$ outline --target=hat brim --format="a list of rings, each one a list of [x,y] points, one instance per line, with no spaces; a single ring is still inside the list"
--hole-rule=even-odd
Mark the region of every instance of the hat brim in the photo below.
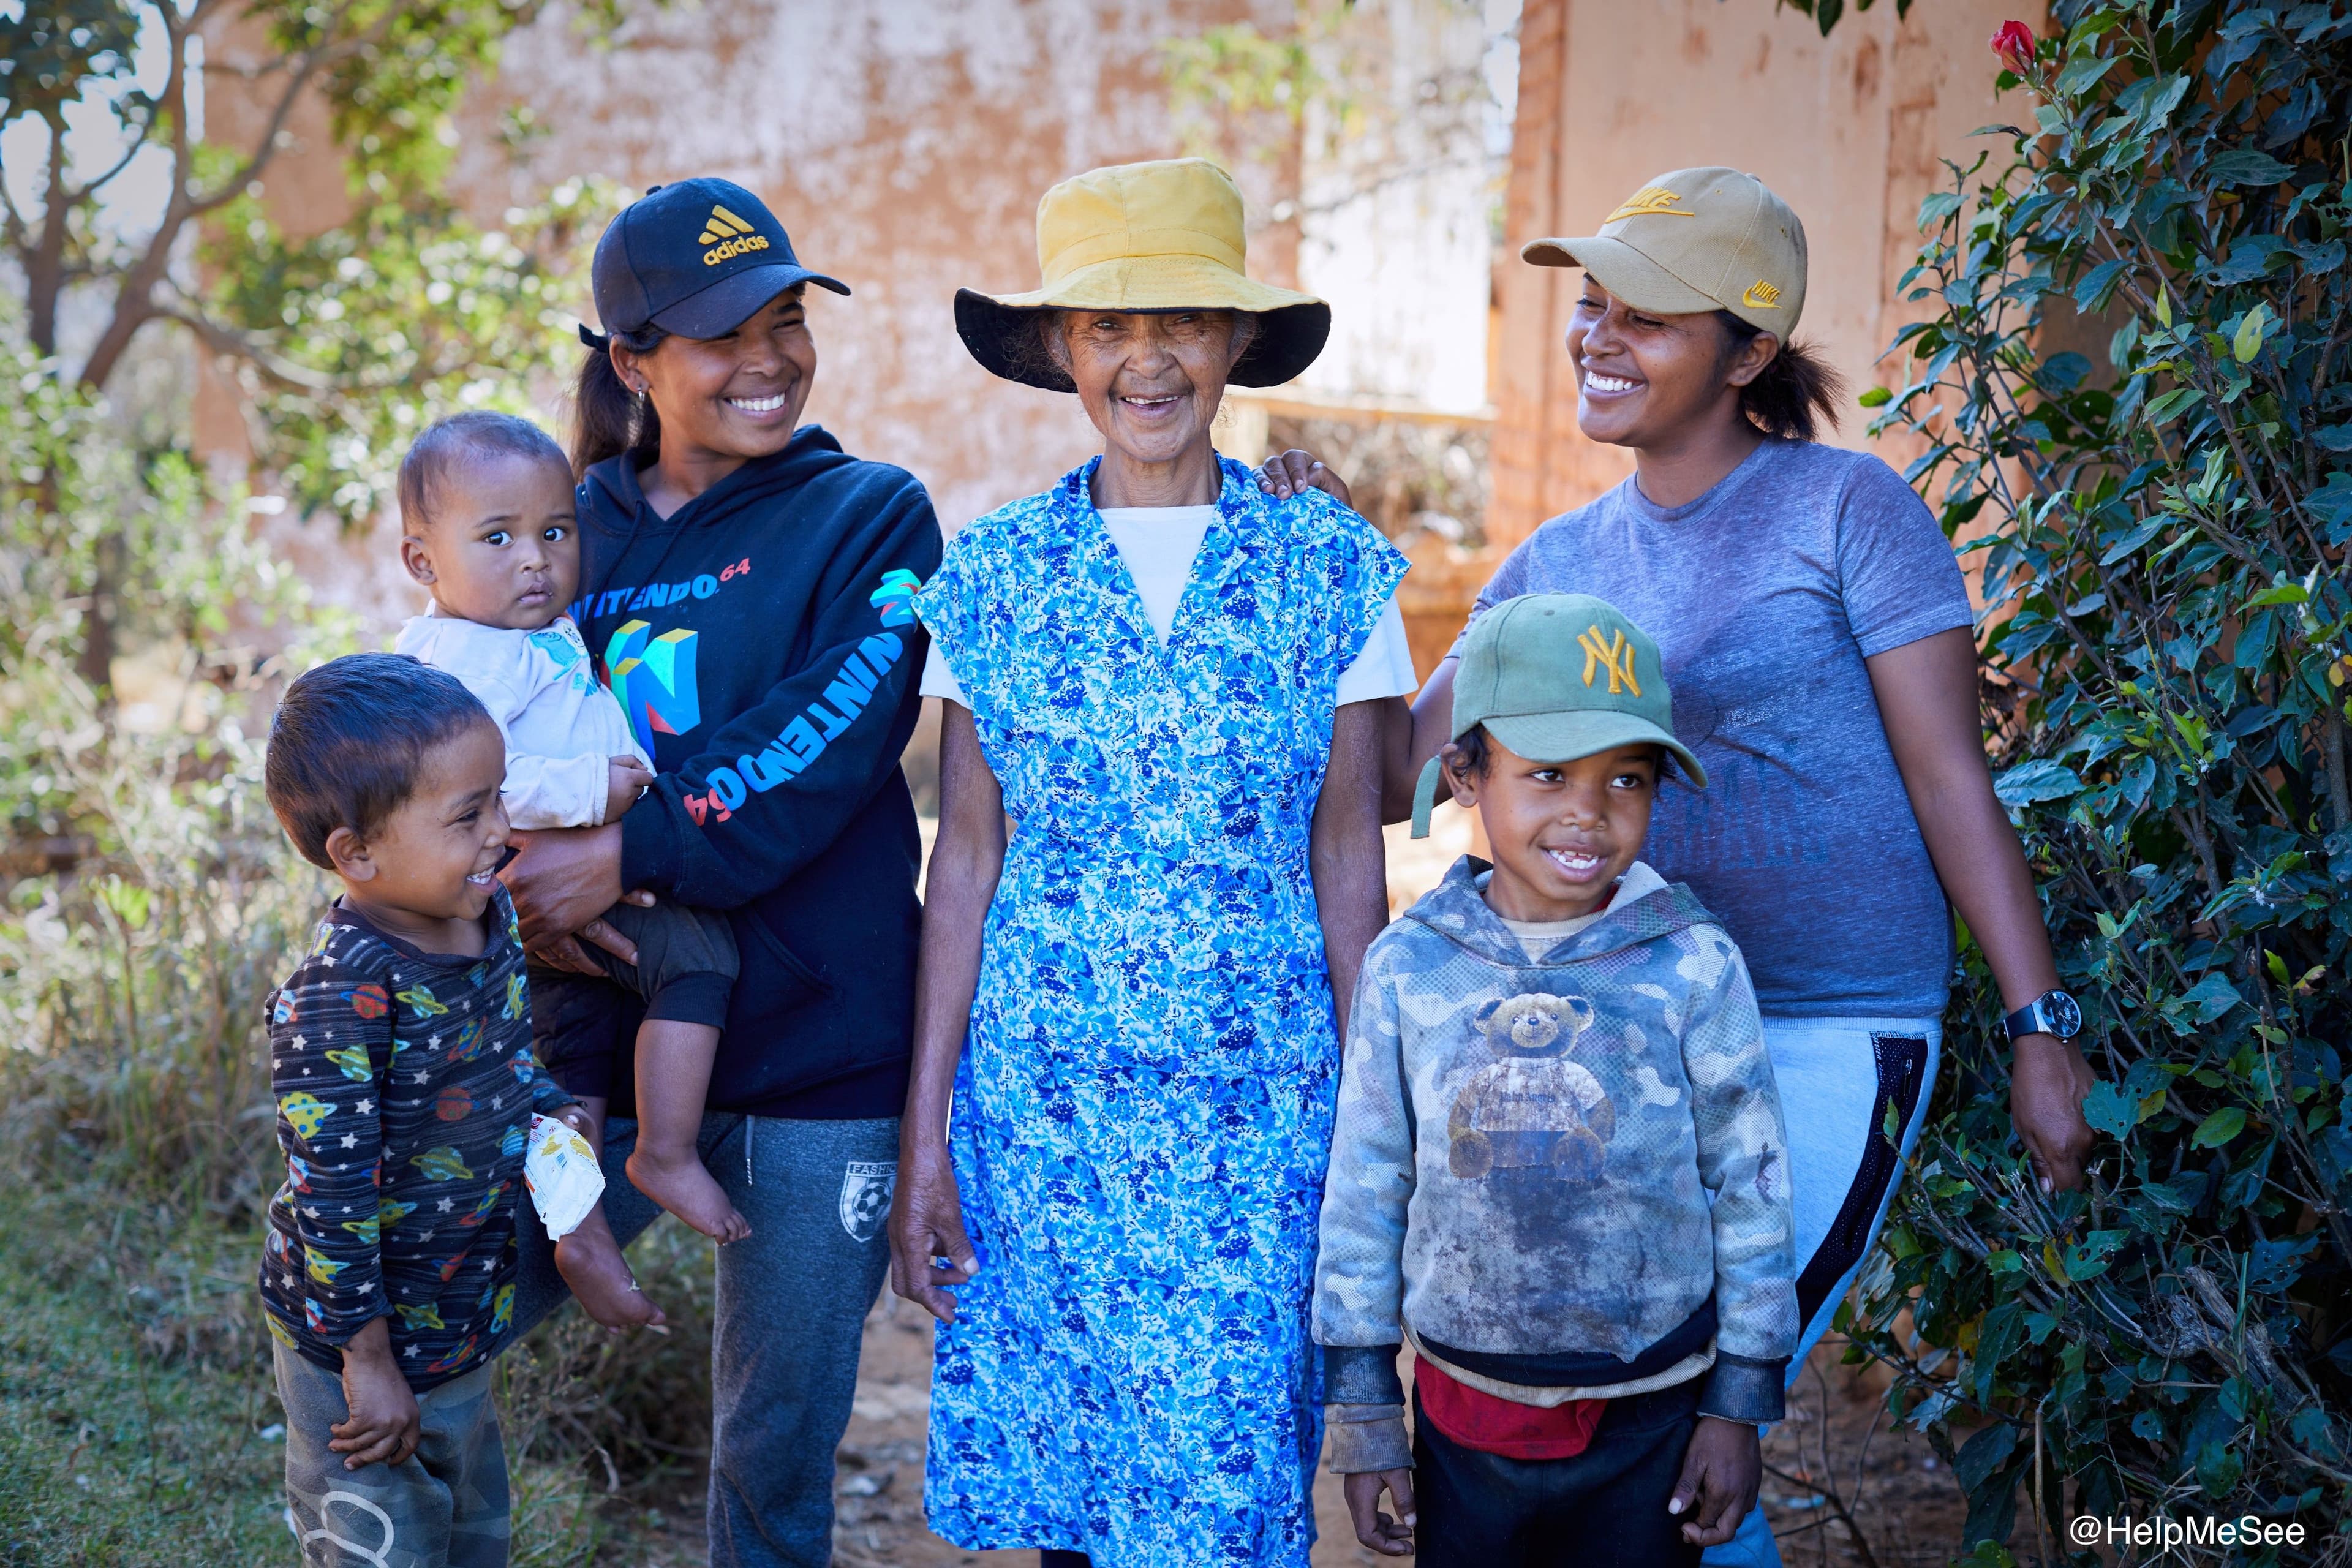
[[[1521,247],[1522,260],[1539,266],[1580,267],[1597,279],[1609,293],[1637,310],[1662,315],[1698,314],[1727,308],[1712,296],[1688,283],[1626,241],[1607,237],[1538,238]]]
[[[1150,313],[1213,310],[1246,311],[1258,318],[1258,332],[1227,376],[1232,384],[1272,387],[1293,380],[1318,356],[1330,332],[1330,307],[1313,296],[1262,283],[1206,258],[1192,257],[1113,258],[1076,270],[1047,289],[998,296],[961,289],[954,300],[958,332],[979,363],[1000,377],[1054,391],[1075,392],[1072,380],[1041,353],[1036,335],[1040,315],[1072,309]]]
[[[1706,773],[1692,753],[1667,731],[1637,715],[1608,710],[1572,710],[1485,719],[1484,729],[1504,746],[1523,758],[1544,763],[1570,762],[1629,745],[1653,744],[1664,747],[1672,754],[1695,788],[1706,788]]]
[[[653,316],[650,323],[669,333],[691,339],[711,339],[733,331],[779,295],[796,286],[811,282],[846,297],[851,291],[845,283],[796,264],[776,263],[735,271]]]

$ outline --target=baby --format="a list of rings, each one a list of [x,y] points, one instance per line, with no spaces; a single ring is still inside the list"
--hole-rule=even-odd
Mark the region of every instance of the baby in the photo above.
[[[404,567],[433,595],[429,611],[404,625],[394,649],[453,674],[483,702],[506,743],[503,804],[515,829],[586,828],[618,820],[652,780],[619,701],[596,679],[583,639],[564,609],[577,590],[580,568],[571,468],[554,441],[528,420],[476,411],[430,426],[411,447],[397,475]],[[638,1142],[625,1164],[630,1182],[665,1208],[722,1243],[744,1238],[751,1229],[699,1161],[696,1142],[716,1050],[740,965],[730,924],[724,913],[675,906],[643,908],[623,903],[603,918],[637,948],[634,963],[583,942],[587,957],[646,1002],[635,1058]],[[542,1057],[562,1061],[568,1054],[543,1043]]]

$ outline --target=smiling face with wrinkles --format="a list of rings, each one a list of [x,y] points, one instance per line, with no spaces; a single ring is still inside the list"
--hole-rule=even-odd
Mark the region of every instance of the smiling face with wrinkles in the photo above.
[[[1139,471],[1161,469],[1190,458],[1205,463],[1211,448],[1211,429],[1233,366],[1249,341],[1249,329],[1236,311],[1206,310],[1169,312],[1063,311],[1057,322],[1048,324],[1049,347],[1074,381],[1084,409],[1105,439],[1107,463]]]

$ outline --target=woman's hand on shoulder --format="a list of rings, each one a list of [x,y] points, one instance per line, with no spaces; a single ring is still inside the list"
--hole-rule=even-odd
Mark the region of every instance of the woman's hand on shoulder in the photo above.
[[[1290,499],[1311,488],[1321,489],[1352,510],[1351,491],[1346,482],[1314,455],[1302,449],[1292,448],[1267,458],[1259,469],[1258,483],[1262,491],[1279,500]]]

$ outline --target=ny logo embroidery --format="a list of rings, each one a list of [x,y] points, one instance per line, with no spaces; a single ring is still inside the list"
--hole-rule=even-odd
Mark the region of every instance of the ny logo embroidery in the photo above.
[[[1577,639],[1587,654],[1582,679],[1588,688],[1592,686],[1599,671],[1605,668],[1609,678],[1608,692],[1612,696],[1628,689],[1636,699],[1643,695],[1634,672],[1634,647],[1621,628],[1612,632],[1611,641],[1603,641],[1597,625],[1589,628]]]

